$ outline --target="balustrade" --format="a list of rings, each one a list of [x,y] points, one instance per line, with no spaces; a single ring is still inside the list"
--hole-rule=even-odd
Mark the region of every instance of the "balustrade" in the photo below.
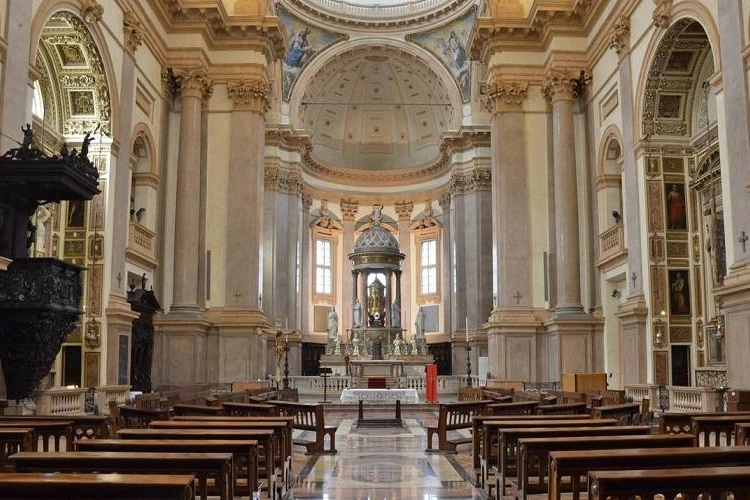
[[[411,1],[397,0],[383,0],[374,4],[366,4],[354,1],[338,0],[303,0],[314,5],[320,10],[339,15],[344,15],[348,17],[385,19],[407,17],[420,13],[425,13],[436,10],[451,3],[451,0],[415,0]]]
[[[154,247],[155,233],[137,222],[129,222],[128,243],[128,250],[136,253],[150,260],[155,259],[155,249]]]
[[[618,223],[603,231],[599,236],[600,249],[599,250],[599,259],[597,263],[600,266],[625,253],[624,236],[624,226],[622,223]]]
[[[85,394],[88,389],[80,388],[62,388],[55,388],[44,391],[38,391],[35,395],[35,399],[38,415],[80,415],[85,414]]]

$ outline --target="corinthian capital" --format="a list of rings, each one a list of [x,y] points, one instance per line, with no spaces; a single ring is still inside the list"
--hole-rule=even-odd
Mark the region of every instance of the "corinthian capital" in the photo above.
[[[270,84],[260,78],[250,79],[252,80],[229,81],[227,84],[227,94],[231,98],[236,109],[242,109],[261,113],[265,113],[270,107]]]
[[[163,78],[172,95],[180,95],[183,97],[197,97],[201,99],[210,94],[210,87],[211,83],[207,76],[205,71],[201,68],[169,68]]]
[[[616,20],[609,33],[609,48],[614,49],[618,55],[621,55],[628,50],[630,34],[630,25],[629,18],[624,15],[620,15]]]
[[[571,72],[565,71],[553,71],[548,73],[542,85],[542,92],[547,99],[553,102],[560,100],[570,100],[580,95],[579,84],[579,77],[574,76]]]
[[[126,49],[129,53],[133,54],[138,47],[142,44],[142,38],[143,30],[141,22],[137,18],[133,11],[127,11],[124,16],[123,23],[125,45]]]
[[[528,83],[510,82],[497,81],[489,84],[486,91],[487,100],[486,105],[488,111],[494,113],[506,110],[520,107],[528,95]]]

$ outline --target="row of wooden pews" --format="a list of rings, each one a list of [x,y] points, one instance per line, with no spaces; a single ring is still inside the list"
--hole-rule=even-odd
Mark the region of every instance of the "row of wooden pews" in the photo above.
[[[124,499],[163,498],[195,498],[196,494],[205,500],[210,493],[224,500],[238,495],[260,499],[261,491],[266,490],[270,499],[286,494],[293,481],[292,455],[293,429],[311,431],[315,438],[304,442],[309,453],[335,452],[335,426],[325,426],[321,405],[272,401],[268,403],[248,403],[226,402],[226,411],[217,412],[195,405],[184,405],[163,414],[164,419],[149,419],[147,428],[115,429],[114,435],[102,432],[75,433],[73,420],[46,421],[35,417],[21,417],[0,423],[0,464],[4,469],[24,474],[0,474],[0,491],[25,490],[24,495],[11,498],[120,498]],[[154,492],[144,493],[144,485],[156,484]],[[143,473],[154,474],[146,481],[136,478]],[[79,479],[77,494],[71,495],[69,491],[74,490]],[[51,433],[52,423],[59,427]],[[143,420],[138,420],[138,426],[143,427]]]

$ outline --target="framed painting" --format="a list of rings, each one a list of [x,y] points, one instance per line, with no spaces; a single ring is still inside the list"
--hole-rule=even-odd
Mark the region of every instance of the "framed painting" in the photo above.
[[[674,316],[685,315],[690,315],[691,311],[690,291],[689,282],[689,275],[688,270],[678,270],[668,270],[670,315]]]

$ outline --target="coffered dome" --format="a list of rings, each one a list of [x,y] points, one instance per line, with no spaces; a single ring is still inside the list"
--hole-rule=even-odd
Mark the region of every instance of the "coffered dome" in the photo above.
[[[313,140],[312,159],[328,166],[352,169],[385,171],[420,167],[436,161],[440,158],[440,137],[443,132],[457,127],[454,121],[460,107],[460,99],[451,98],[451,93],[458,95],[457,87],[452,89],[453,82],[442,78],[422,59],[401,48],[369,43],[367,47],[352,48],[332,57],[319,67],[305,87],[306,91],[299,101],[299,122],[295,126],[309,131]]]
[[[389,253],[400,254],[398,242],[394,236],[380,225],[373,225],[359,236],[356,240],[352,254],[369,253]]]

